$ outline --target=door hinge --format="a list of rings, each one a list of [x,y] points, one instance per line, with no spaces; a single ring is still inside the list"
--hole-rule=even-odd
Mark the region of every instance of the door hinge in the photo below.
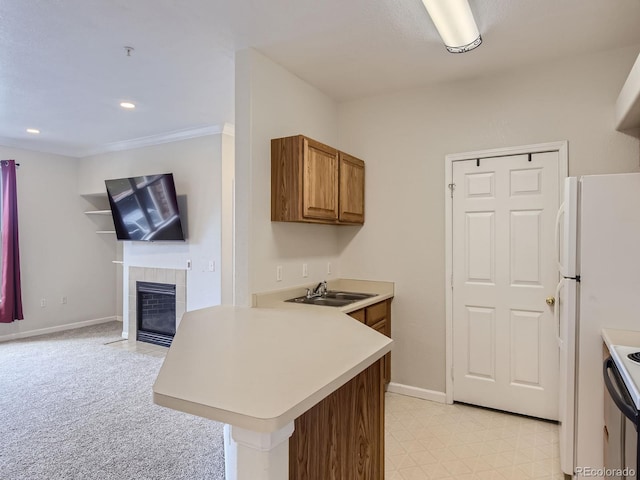
[[[448,189],[449,187],[450,193],[451,198],[453,198],[453,194],[455,189],[455,183],[451,183],[447,185]]]
[[[453,365],[450,370],[450,375],[452,382],[454,379],[454,370]]]
[[[454,286],[454,279],[453,274],[451,274],[450,279],[450,286],[452,290]]]

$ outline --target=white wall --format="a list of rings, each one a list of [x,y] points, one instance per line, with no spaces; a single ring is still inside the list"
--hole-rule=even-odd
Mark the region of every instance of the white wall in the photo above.
[[[236,243],[236,303],[248,305],[250,293],[266,291],[315,282],[339,276],[338,229],[345,227],[276,222],[270,221],[270,139],[301,134],[336,147],[338,137],[337,120],[337,103],[327,96],[254,50],[249,49],[236,53]],[[276,282],[276,268],[280,264],[283,268],[283,281]],[[308,263],[309,278],[302,278],[302,263]],[[328,261],[332,263],[332,276],[326,274]]]
[[[234,220],[233,216],[234,204],[235,162],[235,137],[226,134],[221,136],[221,230],[222,234],[221,241],[221,263],[220,267],[221,271],[221,303],[224,305],[233,305],[233,279],[234,237],[233,233],[234,229]]]
[[[35,332],[42,333],[69,324],[115,317],[115,276],[116,268],[111,262],[115,255],[115,244],[108,238],[95,233],[96,225],[93,219],[83,213],[91,205],[79,195],[77,188],[78,159],[0,146],[0,159],[15,159],[20,165],[17,172],[18,205],[22,290],[24,319],[10,324],[0,324],[0,340]],[[40,307],[41,298],[46,299],[46,307]],[[62,296],[67,296],[67,304],[61,304]]]
[[[221,303],[221,290],[223,262],[230,262],[231,258],[221,258],[222,233],[221,229],[222,209],[222,138],[227,134],[218,134],[142,148],[98,155],[81,160],[79,169],[80,175],[80,187],[84,193],[105,192],[104,179],[173,172],[178,196],[186,196],[187,210],[186,214],[187,242],[123,242],[123,286],[128,287],[128,266],[186,269],[187,260],[191,260],[192,268],[187,274],[187,310],[193,310]],[[125,293],[123,305],[124,333],[128,326],[128,297]],[[215,261],[215,272],[209,271],[209,261]]]
[[[396,281],[396,295],[393,305],[393,382],[441,392],[445,390],[445,336],[444,159],[446,154],[492,148],[569,140],[570,175],[639,171],[639,139],[614,131],[614,103],[638,52],[637,47],[603,53],[545,65],[537,65],[491,77],[402,92],[345,103],[339,106],[339,148],[355,152],[366,161],[366,225],[357,231],[340,230],[341,269],[344,277]]]

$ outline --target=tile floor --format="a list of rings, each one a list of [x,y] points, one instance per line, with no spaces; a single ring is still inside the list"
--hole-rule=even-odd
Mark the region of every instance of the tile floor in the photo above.
[[[448,405],[395,394],[386,393],[386,441],[385,480],[450,479],[462,480],[499,479],[517,480],[524,479],[564,479],[559,463],[558,426],[552,423],[460,404]]]
[[[460,404],[448,405],[390,393],[386,394],[385,424],[386,433],[385,480],[425,480],[438,479],[461,480],[526,480],[530,479],[565,480],[560,470],[558,442],[558,426],[552,423]],[[109,346],[164,358],[167,348],[146,343],[123,341],[112,342]]]

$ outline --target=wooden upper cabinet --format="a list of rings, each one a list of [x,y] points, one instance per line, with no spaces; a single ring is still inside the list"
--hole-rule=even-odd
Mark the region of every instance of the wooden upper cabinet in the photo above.
[[[328,146],[307,138],[303,138],[303,218],[324,219],[332,221],[338,220],[338,176],[339,172],[338,165],[338,151]]]
[[[337,224],[362,224],[364,220],[364,161],[341,152],[334,148],[301,135],[271,140],[271,221],[280,221]]]
[[[364,161],[339,151],[339,197],[340,201],[339,218],[341,222],[347,223],[364,224],[364,197],[365,175],[365,166]]]

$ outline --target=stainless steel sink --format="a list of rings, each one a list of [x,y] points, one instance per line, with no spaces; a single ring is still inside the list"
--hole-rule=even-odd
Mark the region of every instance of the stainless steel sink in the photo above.
[[[355,292],[332,291],[328,291],[325,295],[308,297],[304,296],[294,298],[286,300],[286,302],[298,303],[325,306],[341,307],[358,301],[376,296],[376,294],[359,293]]]
[[[333,291],[328,291],[326,295],[327,298],[332,298],[350,300],[356,301],[365,299],[370,298],[376,296],[376,294],[358,293],[353,292]]]

